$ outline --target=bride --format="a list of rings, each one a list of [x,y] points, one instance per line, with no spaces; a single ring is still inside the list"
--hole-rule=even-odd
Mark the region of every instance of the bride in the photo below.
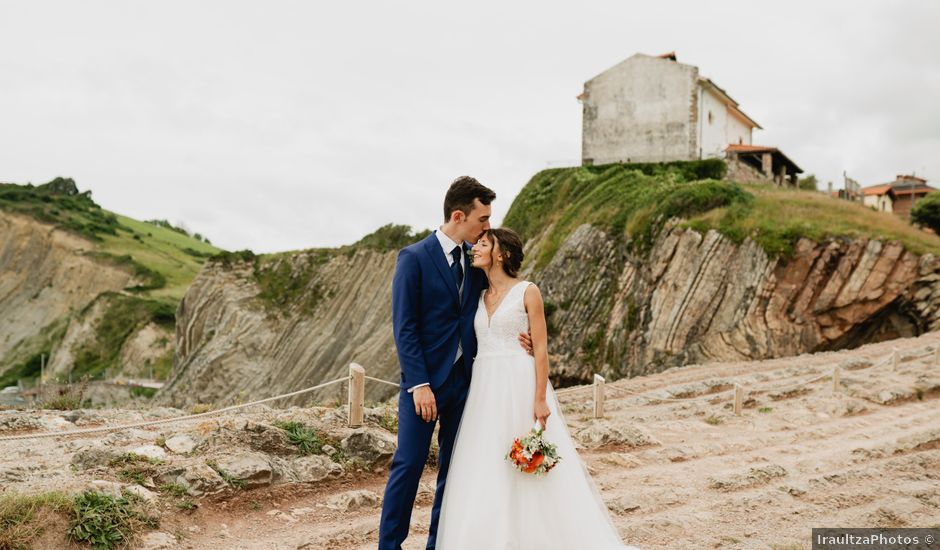
[[[481,295],[474,322],[478,345],[467,399],[459,425],[441,507],[436,546],[438,550],[579,550],[639,550],[623,544],[604,504],[574,446],[548,378],[547,331],[541,294],[537,286],[516,276],[523,260],[522,242],[516,233],[506,228],[488,230],[472,248],[473,266],[485,271],[490,285]],[[514,439],[526,435],[536,421],[544,428],[544,439],[556,445],[561,461],[543,477],[518,472],[505,457]],[[534,359],[518,345],[517,334],[531,331]]]

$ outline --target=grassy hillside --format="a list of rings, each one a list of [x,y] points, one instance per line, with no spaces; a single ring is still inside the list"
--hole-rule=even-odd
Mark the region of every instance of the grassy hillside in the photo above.
[[[294,306],[306,314],[312,314],[318,304],[330,292],[316,283],[311,286],[310,282],[320,267],[337,255],[353,255],[356,251],[365,249],[386,252],[400,249],[427,236],[431,230],[414,231],[407,225],[388,224],[365,236],[355,243],[334,248],[315,248],[258,255],[249,250],[230,252],[221,252],[208,259],[227,267],[240,262],[251,263],[253,277],[259,288],[258,298],[269,312],[284,315]]]
[[[567,236],[581,223],[591,223],[627,239],[638,254],[646,252],[664,222],[674,216],[684,218],[686,226],[702,231],[714,228],[738,243],[750,236],[772,256],[789,256],[798,238],[855,237],[865,236],[885,240],[899,240],[912,252],[940,254],[940,238],[912,226],[893,215],[877,212],[858,204],[832,199],[818,192],[777,188],[766,184],[738,184],[721,180],[726,167],[721,159],[663,164],[621,164],[551,169],[536,174],[514,200],[505,219],[505,225],[518,231],[527,239],[546,231],[545,243],[535,261],[538,268],[546,265]]]
[[[73,179],[57,178],[47,184],[39,185],[0,184],[0,210],[24,214],[91,240],[95,245],[90,253],[100,262],[119,266],[138,275],[144,283],[98,297],[108,305],[104,315],[94,326],[94,336],[83,342],[76,352],[73,373],[98,378],[107,370],[121,371],[119,352],[126,341],[145,325],[153,323],[171,335],[174,329],[176,307],[196,274],[209,257],[222,252],[219,248],[164,221],[143,222],[103,209],[93,201],[89,191],[79,192]],[[60,319],[22,342],[5,357],[0,358],[0,386],[13,383],[20,378],[30,379],[38,375],[40,355],[49,354],[63,337],[69,320]],[[167,374],[172,363],[172,353],[168,352],[154,362],[154,372],[158,377]],[[80,319],[87,309],[78,313]]]
[[[79,192],[74,181],[68,178],[58,178],[40,186],[9,184],[0,184],[0,209],[29,215],[37,219],[90,239],[96,244],[95,254],[103,261],[121,265],[150,280],[142,286],[126,289],[140,295],[169,303],[178,302],[189,283],[209,256],[218,253],[222,250],[172,227],[136,220],[103,209],[92,200],[90,191]]]

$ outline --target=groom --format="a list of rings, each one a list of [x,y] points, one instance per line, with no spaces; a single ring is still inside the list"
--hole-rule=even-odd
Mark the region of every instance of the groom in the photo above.
[[[472,177],[462,175],[451,184],[444,201],[444,225],[423,240],[400,250],[392,285],[393,329],[401,371],[398,418],[398,446],[392,462],[384,496],[379,533],[379,550],[399,550],[408,533],[415,497],[428,454],[435,425],[439,419],[439,469],[427,545],[429,550],[434,548],[442,497],[454,442],[469,388],[472,364],[477,344],[473,324],[481,290],[487,286],[486,276],[481,270],[470,267],[467,242],[475,243],[490,226],[491,204],[496,194]],[[520,341],[524,348],[531,351],[531,339],[520,334]]]

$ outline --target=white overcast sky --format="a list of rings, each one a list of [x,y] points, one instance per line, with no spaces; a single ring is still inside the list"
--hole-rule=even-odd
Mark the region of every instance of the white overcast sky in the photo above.
[[[515,195],[532,175],[545,167],[579,164],[581,112],[576,97],[585,81],[634,53],[658,54],[671,51],[722,86],[765,130],[755,132],[754,143],[778,146],[808,172],[841,186],[843,169],[864,185],[891,181],[897,173],[917,172],[940,188],[940,8],[939,1],[637,2],[474,1],[339,2],[235,1],[0,1],[0,181],[39,184],[59,175],[73,178],[105,208],[140,219],[165,218],[207,235],[218,247],[269,252],[349,243],[390,221],[425,228],[439,225],[444,191],[453,177],[470,173],[495,190],[494,221],[500,222]]]

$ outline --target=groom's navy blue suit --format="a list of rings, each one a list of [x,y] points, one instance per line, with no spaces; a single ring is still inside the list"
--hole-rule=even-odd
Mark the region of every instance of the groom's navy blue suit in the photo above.
[[[398,446],[392,462],[384,496],[379,535],[379,550],[399,550],[407,536],[414,502],[436,422],[425,422],[415,411],[413,395],[406,390],[428,382],[434,394],[440,423],[438,438],[439,450],[439,469],[427,548],[434,548],[441,501],[454,442],[469,387],[473,359],[477,345],[473,324],[481,290],[487,286],[486,274],[464,262],[462,300],[459,295],[455,277],[436,235],[432,232],[427,238],[400,251],[392,286],[393,329],[401,371],[399,410]],[[454,363],[459,341],[462,356]],[[462,243],[460,252],[465,254],[469,247]]]

